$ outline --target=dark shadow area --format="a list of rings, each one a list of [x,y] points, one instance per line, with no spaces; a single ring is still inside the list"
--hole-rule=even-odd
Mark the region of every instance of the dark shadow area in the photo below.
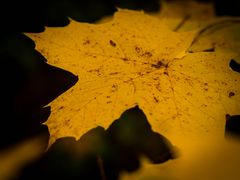
[[[240,1],[236,0],[216,0],[214,1],[215,3],[215,11],[217,16],[240,16]]]
[[[137,106],[124,112],[121,117],[113,122],[107,130],[105,130],[101,127],[97,127],[92,129],[85,134],[77,141],[73,138],[69,137],[58,139],[40,159],[24,168],[21,175],[17,180],[34,179],[40,180],[47,179],[60,179],[64,180],[83,179],[94,179],[98,180],[102,179],[111,180],[115,180],[119,178],[119,174],[124,171],[131,172],[137,170],[140,166],[140,157],[144,156],[150,159],[154,163],[162,163],[168,160],[175,159],[174,148],[166,138],[152,130],[143,112]]]
[[[1,83],[1,99],[2,105],[0,109],[1,115],[0,124],[0,148],[3,148],[31,136],[39,134],[44,134],[46,137],[46,145],[48,138],[48,128],[40,123],[46,121],[50,113],[50,107],[43,107],[55,98],[75,84],[78,81],[78,77],[69,72],[56,67],[51,66],[46,63],[46,59],[33,48],[35,47],[34,42],[25,36],[20,34],[14,34],[6,33],[1,36],[0,47],[0,55],[1,67],[0,71]]]
[[[161,0],[93,0],[89,0],[85,1],[81,0],[35,0],[36,1],[28,0],[12,0],[14,1],[7,0],[3,0],[0,5],[1,31],[24,32],[40,32],[44,30],[44,26],[66,26],[69,22],[68,16],[69,17],[77,21],[86,22],[93,22],[107,15],[112,15],[116,11],[116,7],[132,9],[137,10],[143,10],[149,12],[155,12],[160,10],[161,4]],[[202,2],[213,2],[215,5],[215,9],[216,15],[221,16],[240,16],[240,2],[236,0],[196,0]]]
[[[229,65],[232,70],[237,72],[240,73],[240,64],[238,63],[233,59],[232,59],[229,64]]]
[[[214,5],[215,14],[218,16],[240,16],[240,1],[236,0],[196,0],[197,2],[204,3],[213,3]],[[189,1],[187,0],[167,0],[170,1]]]
[[[69,22],[68,16],[69,17],[75,20],[87,22],[92,22],[97,20],[106,15],[112,14],[116,10],[112,1],[110,0],[89,0],[85,1],[81,0],[36,0],[16,0],[12,1],[6,0],[2,0],[0,6],[1,30],[19,32],[40,32],[44,30],[44,26],[66,26]]]
[[[8,0],[3,0],[0,5],[1,31],[22,32],[40,32],[44,30],[44,26],[66,26],[69,22],[68,17],[77,21],[86,22],[93,22],[107,15],[111,15],[117,10],[116,7],[132,9],[141,9],[150,12],[159,10],[160,6],[159,0],[147,0],[149,1],[141,0],[40,0],[17,0],[12,1]]]
[[[225,136],[228,137],[235,137],[240,139],[240,115],[236,115],[230,116],[228,113],[226,116],[225,134]]]
[[[132,9],[137,10],[143,10],[147,12],[156,12],[160,10],[160,0],[146,0],[148,1],[144,0],[116,0],[115,6],[122,8]]]

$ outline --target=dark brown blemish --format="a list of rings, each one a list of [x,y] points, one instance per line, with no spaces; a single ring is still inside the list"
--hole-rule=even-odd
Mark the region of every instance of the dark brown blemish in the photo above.
[[[185,93],[187,94],[185,95],[192,96],[192,93],[188,92],[189,93]]]
[[[135,51],[138,53],[140,53],[141,49],[141,47],[140,49],[137,45],[135,48]]]
[[[120,73],[118,72],[111,72],[113,73],[109,73],[109,75],[115,75]]]
[[[155,96],[154,99],[157,104],[159,101]]]
[[[207,98],[211,100],[213,100],[213,97],[209,96]]]
[[[116,47],[116,43],[112,40],[109,41],[109,42],[112,47]]]
[[[221,84],[226,85],[228,84],[225,82],[221,82]]]
[[[211,47],[213,48],[206,49],[201,52],[215,52],[215,47]]]
[[[160,61],[158,61],[157,64],[151,64],[151,66],[157,69],[161,68],[162,66],[166,66]]]
[[[151,52],[146,52],[142,54],[142,56],[151,57],[153,56]]]
[[[236,94],[234,92],[230,92],[228,96],[230,98]]]
[[[86,72],[94,73],[98,73],[97,74],[99,77],[101,75],[100,70],[101,69],[92,69]]]
[[[183,79],[187,80],[185,81],[191,82],[191,79],[187,77]]]
[[[168,71],[167,73],[165,70],[163,74],[169,76]]]
[[[61,108],[60,106],[58,110],[60,110],[64,108],[62,105]]]
[[[117,87],[118,86],[114,84],[113,83],[112,88],[116,89]]]
[[[125,58],[120,58],[124,61],[129,61],[129,59]]]
[[[83,45],[90,44],[90,40],[85,40],[83,43]]]

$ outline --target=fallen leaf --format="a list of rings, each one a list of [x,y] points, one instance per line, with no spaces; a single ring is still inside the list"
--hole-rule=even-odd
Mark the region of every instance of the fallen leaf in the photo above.
[[[192,51],[197,52],[202,51],[207,48],[208,49],[213,49],[216,51],[220,51],[220,52],[227,49],[230,51],[236,52],[240,57],[239,49],[240,47],[240,38],[239,34],[240,28],[240,19],[238,18],[225,17],[221,18],[216,18],[214,22],[209,23],[205,26],[203,28],[200,32],[195,38],[195,40],[190,49]]]
[[[187,15],[190,15],[192,19],[197,20],[207,20],[207,19],[215,17],[214,6],[214,4],[212,3],[203,2],[191,1],[163,1],[162,4],[162,9],[163,10],[159,11],[159,16],[161,13],[161,16],[168,18],[179,18],[183,17]]]
[[[115,15],[113,21],[97,25],[72,21],[66,28],[46,28],[45,32],[38,34],[26,34],[36,42],[36,48],[48,59],[49,63],[70,71],[79,76],[79,82],[65,93],[60,96],[51,103],[52,111],[51,115],[47,122],[51,134],[50,144],[60,137],[72,136],[78,139],[91,128],[98,126],[106,128],[126,110],[138,104],[144,112],[152,126],[153,130],[159,132],[171,140],[174,144],[183,149],[188,148],[186,142],[195,137],[200,138],[216,137],[223,138],[226,114],[234,114],[239,111],[238,107],[240,100],[239,86],[240,82],[240,75],[229,68],[229,62],[234,54],[221,52],[207,52],[187,53],[186,51],[192,42],[195,32],[176,33],[170,30],[158,19],[137,11],[119,10]],[[234,96],[229,96],[230,92],[234,92]]]
[[[181,31],[194,30],[194,29],[202,27],[215,18],[214,6],[213,3],[202,2],[190,1],[162,1],[162,9],[158,13],[152,14],[155,16],[165,21],[166,24],[173,30]]]

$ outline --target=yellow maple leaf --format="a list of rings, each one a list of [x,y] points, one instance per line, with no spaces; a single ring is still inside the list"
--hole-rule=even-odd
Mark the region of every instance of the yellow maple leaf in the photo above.
[[[188,147],[184,140],[196,137],[224,137],[225,114],[237,114],[240,97],[239,89],[240,75],[230,69],[228,64],[233,55],[229,53],[201,52],[195,53],[187,53],[186,51],[194,38],[195,32],[189,32],[179,33],[169,30],[165,24],[158,19],[140,12],[125,10],[119,10],[112,21],[97,25],[72,21],[66,28],[47,28],[45,32],[38,34],[26,34],[36,42],[36,48],[47,58],[49,63],[70,71],[79,76],[79,82],[74,86],[51,103],[52,111],[51,115],[46,123],[50,131],[50,144],[60,137],[71,136],[78,138],[93,127],[100,126],[106,128],[126,110],[138,104],[146,115],[154,131],[159,132],[171,140],[174,144],[183,149]],[[232,92],[235,96],[229,96]]]

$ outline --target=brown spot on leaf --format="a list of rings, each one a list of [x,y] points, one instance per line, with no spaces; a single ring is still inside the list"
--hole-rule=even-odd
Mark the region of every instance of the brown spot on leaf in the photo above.
[[[120,58],[124,61],[129,61],[129,59],[125,58]]]
[[[186,95],[191,96],[192,96],[192,93],[188,92],[187,91]]]
[[[221,84],[226,85],[228,84],[225,82],[221,82]]]
[[[215,51],[215,47],[211,47],[213,48],[206,49],[201,52],[214,52]]]
[[[113,84],[112,87],[114,89],[118,88],[117,87],[117,85]]]
[[[141,47],[140,49],[137,45],[135,48],[135,51],[138,53],[140,53],[141,49]]]
[[[90,44],[90,39],[89,41],[88,39],[84,41],[83,44],[84,45]]]
[[[112,47],[116,47],[116,43],[112,40],[109,41],[109,42]]]
[[[228,96],[230,98],[236,94],[234,92],[230,92]]]
[[[155,96],[154,99],[157,104],[159,101]]]
[[[64,108],[62,105],[61,108],[60,106],[58,110],[60,110]]]
[[[213,97],[209,96],[207,98],[211,100],[213,100]]]
[[[152,53],[150,52],[146,52],[142,54],[142,56],[151,57],[152,57]]]
[[[109,73],[109,75],[115,75],[120,73],[118,72],[111,72],[113,73]]]
[[[169,75],[168,72],[164,71],[164,73],[163,74],[168,76]]]
[[[159,61],[155,64],[151,64],[151,66],[157,69],[162,68],[160,67],[166,66],[160,61]]]

